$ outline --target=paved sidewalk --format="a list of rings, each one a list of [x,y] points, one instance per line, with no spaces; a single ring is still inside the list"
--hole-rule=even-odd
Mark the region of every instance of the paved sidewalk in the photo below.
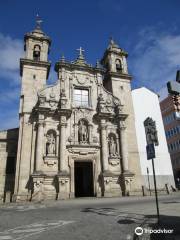
[[[160,226],[156,225],[157,220],[156,213],[155,197],[133,197],[111,198],[82,198],[59,201],[46,201],[39,203],[31,202],[6,204],[0,205],[0,214],[1,218],[0,231],[0,239],[17,239],[28,240],[32,239],[43,240],[58,240],[60,235],[62,240],[110,240],[156,240],[167,239],[180,240],[180,235],[179,231],[180,227],[180,191],[169,195],[159,196],[160,218]],[[174,233],[172,234],[145,234],[137,236],[133,233],[137,227],[153,230],[154,229],[173,229]]]

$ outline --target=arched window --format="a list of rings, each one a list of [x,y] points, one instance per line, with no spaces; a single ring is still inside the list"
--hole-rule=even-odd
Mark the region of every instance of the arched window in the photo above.
[[[46,137],[46,155],[56,155],[56,134],[55,130],[54,130],[50,129],[52,130],[48,130]]]
[[[33,54],[33,60],[38,61],[40,61],[40,55],[41,47],[39,45],[35,45],[34,47]]]
[[[118,72],[122,72],[122,67],[121,60],[120,59],[116,59],[116,63],[115,61],[116,67],[116,71]]]

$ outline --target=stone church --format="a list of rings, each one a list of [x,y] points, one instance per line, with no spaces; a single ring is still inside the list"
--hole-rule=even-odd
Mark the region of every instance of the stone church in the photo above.
[[[134,116],[131,92],[131,76],[128,72],[127,59],[128,54],[111,39],[109,44],[102,57],[101,61],[94,66],[86,62],[83,49],[79,47],[79,53],[76,59],[70,62],[63,57],[55,64],[55,70],[57,74],[57,82],[51,86],[46,84],[51,66],[48,56],[50,50],[51,40],[41,29],[39,21],[32,32],[25,34],[24,43],[25,57],[20,59],[21,90],[19,114],[19,128],[0,132],[0,194],[2,198],[5,194],[14,201],[50,199],[62,199],[93,196],[100,197],[122,196],[140,193],[143,184],[141,173],[134,121]]]

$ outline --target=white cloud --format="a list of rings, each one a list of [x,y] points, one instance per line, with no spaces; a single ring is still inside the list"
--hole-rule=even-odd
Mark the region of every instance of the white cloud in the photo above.
[[[18,111],[19,103],[18,105],[19,99],[20,83],[19,68],[19,60],[23,55],[23,41],[13,38],[9,36],[5,36],[4,34],[0,33],[0,129],[6,129],[16,127],[18,126]]]
[[[166,87],[166,83],[171,80],[175,80],[176,72],[180,65],[180,52],[179,48],[180,44],[180,35],[173,34],[172,32],[163,32],[158,29],[151,28],[140,32],[140,36],[139,43],[135,47],[132,56],[131,66],[131,70],[136,80],[142,87],[142,85],[154,90],[154,91],[159,92],[161,88],[165,89],[160,92],[164,93]]]
[[[0,81],[4,81],[4,79],[7,79],[10,83],[19,84],[19,60],[23,55],[23,41],[18,39],[14,39],[9,36],[6,36],[1,33],[0,34],[0,60],[1,58],[0,65]]]
[[[48,80],[49,85],[50,84],[52,84],[56,82],[58,78],[57,73],[52,69],[54,68],[51,68]]]

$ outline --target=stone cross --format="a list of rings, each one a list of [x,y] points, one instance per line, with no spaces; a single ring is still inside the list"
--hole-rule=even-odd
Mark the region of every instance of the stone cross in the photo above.
[[[37,14],[36,17],[36,27],[37,29],[41,29],[41,23],[43,22],[41,18],[40,19],[39,14]]]
[[[83,52],[86,51],[82,49],[84,48],[80,47],[80,48],[75,50],[79,51],[79,56],[83,56]]]

